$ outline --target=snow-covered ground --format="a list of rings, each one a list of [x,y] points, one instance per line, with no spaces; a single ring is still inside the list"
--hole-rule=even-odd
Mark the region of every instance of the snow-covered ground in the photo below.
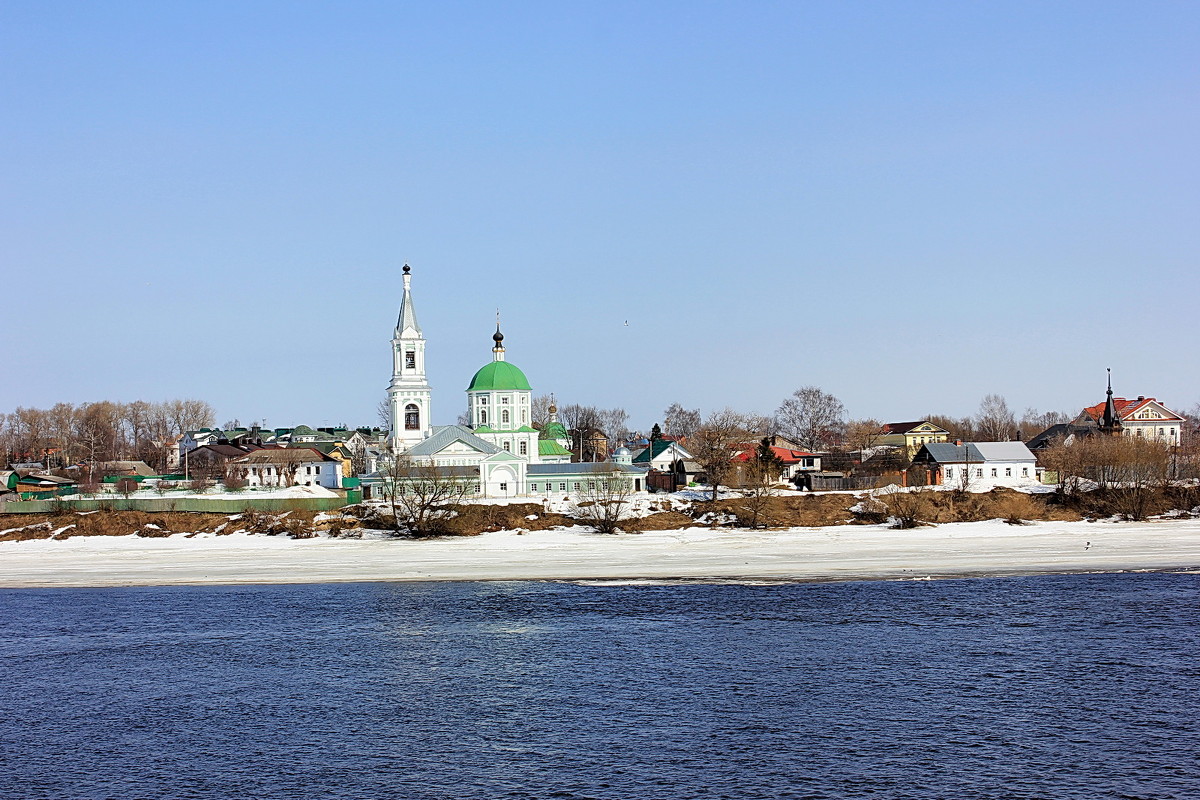
[[[704,528],[608,536],[577,529],[528,532],[506,531],[465,538],[411,541],[369,535],[361,539],[291,539],[258,535],[176,535],[164,538],[90,537],[0,543],[0,587],[332,582],[345,581],[565,579],[574,580],[669,579],[781,580],[909,579],[1086,571],[1151,570],[1200,567],[1200,519],[1134,523],[1100,522],[1045,522],[1013,527],[1000,521],[949,524],[912,530],[896,530],[881,526],[843,526],[767,532]]]

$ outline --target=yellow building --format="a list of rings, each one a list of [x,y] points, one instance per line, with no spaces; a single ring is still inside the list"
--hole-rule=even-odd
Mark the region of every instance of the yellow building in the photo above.
[[[928,421],[915,421],[911,422],[888,423],[882,426],[879,438],[874,442],[878,445],[885,445],[905,448],[908,457],[912,458],[923,445],[931,443],[939,443],[948,441],[949,432],[942,428]]]

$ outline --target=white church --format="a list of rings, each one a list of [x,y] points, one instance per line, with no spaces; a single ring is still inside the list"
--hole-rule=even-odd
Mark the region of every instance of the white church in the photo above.
[[[645,491],[645,469],[632,466],[630,453],[622,447],[614,455],[614,461],[598,463],[572,463],[565,429],[556,420],[554,407],[544,430],[549,439],[532,426],[532,389],[524,373],[507,359],[499,324],[493,338],[492,359],[475,373],[466,391],[468,425],[431,425],[432,390],[426,378],[426,339],[416,317],[411,288],[411,267],[403,266],[403,297],[392,341],[393,374],[388,390],[392,452],[420,464],[433,464],[467,480],[475,479],[475,493],[480,497],[561,496],[587,490],[589,481],[617,477],[630,481],[633,491]]]

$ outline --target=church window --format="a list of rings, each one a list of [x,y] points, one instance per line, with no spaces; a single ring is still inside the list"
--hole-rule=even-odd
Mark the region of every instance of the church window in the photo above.
[[[507,441],[504,441],[502,445],[503,449],[507,452],[511,452],[511,442]]]
[[[528,455],[527,446],[527,441],[519,441],[519,454],[523,456]]]
[[[415,352],[410,350],[405,352],[405,365],[407,369],[416,369],[416,361]]]
[[[483,425],[487,424],[487,412],[486,408],[479,411],[480,420],[480,424]]]
[[[528,420],[528,413],[526,409],[522,409],[521,414],[521,419],[523,424],[526,424]]]
[[[507,425],[510,423],[510,414],[508,410],[502,410],[502,424]]]
[[[489,400],[487,395],[482,395],[478,398],[480,405],[488,405]]]
[[[420,430],[419,409],[415,404],[408,404],[405,408],[405,419],[404,424],[406,430]]]
[[[502,396],[500,399],[501,404],[509,404],[510,400],[511,399],[507,396]]]

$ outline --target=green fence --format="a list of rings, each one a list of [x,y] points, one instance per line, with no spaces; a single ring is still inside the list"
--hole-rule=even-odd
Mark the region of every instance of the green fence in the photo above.
[[[0,513],[53,513],[63,511],[92,511],[101,509],[118,511],[169,512],[189,512],[233,514],[249,509],[261,511],[285,511],[289,510],[330,511],[344,507],[349,502],[344,498],[256,498],[248,495],[246,498],[222,499],[196,497],[180,498],[114,498],[71,500],[58,499],[11,502],[0,502]]]

